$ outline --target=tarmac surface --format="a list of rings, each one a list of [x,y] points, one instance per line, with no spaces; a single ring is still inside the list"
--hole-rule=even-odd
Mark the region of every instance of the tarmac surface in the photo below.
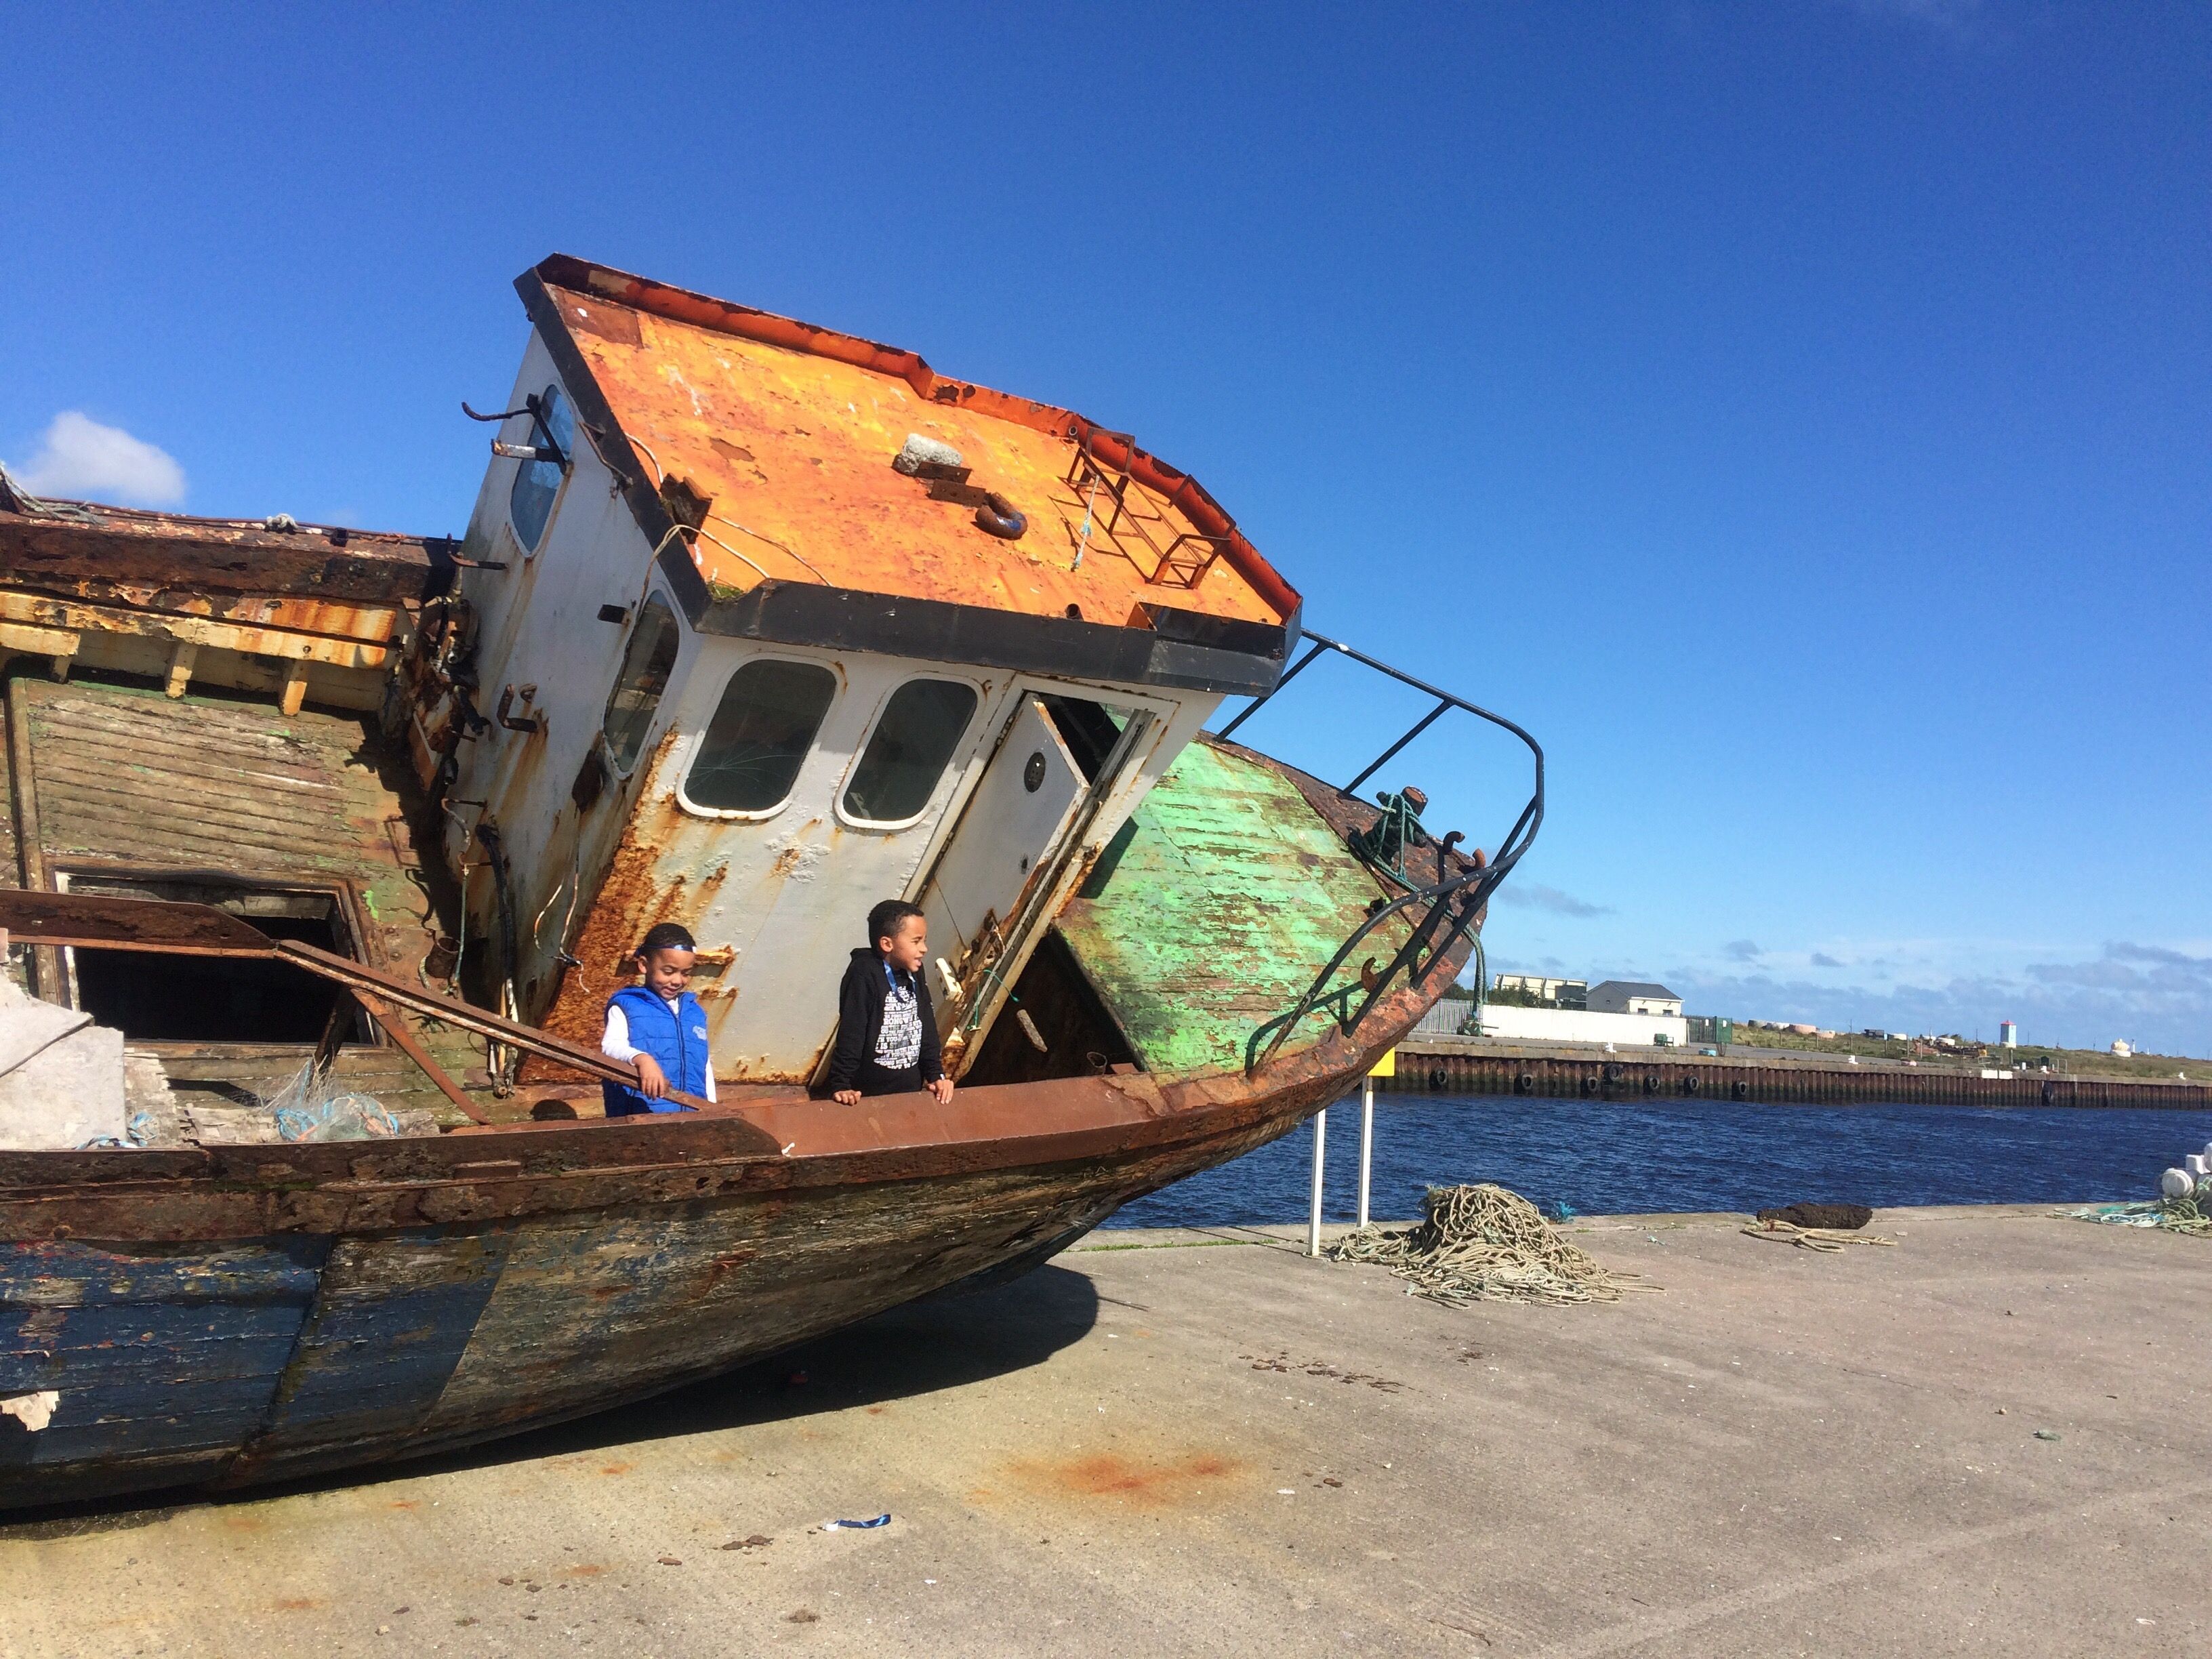
[[[1825,1255],[1743,1236],[1731,1217],[1612,1218],[1572,1223],[1577,1243],[1665,1288],[1607,1306],[1445,1308],[1413,1298],[1383,1270],[1306,1261],[1283,1231],[1099,1235],[1020,1282],[899,1310],[768,1367],[453,1459],[276,1492],[0,1522],[0,1652],[8,1655],[507,1655],[1394,1653],[1482,1656],[2175,1655],[2212,1648],[2203,1576],[2212,1547],[2202,1454],[2212,1241],[2053,1218],[2039,1210],[1882,1212],[1871,1229],[1898,1242]],[[889,1511],[878,1530],[823,1530],[823,1522]]]

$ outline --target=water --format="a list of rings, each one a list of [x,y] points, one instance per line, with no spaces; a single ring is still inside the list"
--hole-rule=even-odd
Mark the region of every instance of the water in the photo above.
[[[1490,1180],[1516,1190],[1551,1212],[1562,1202],[1582,1213],[1752,1210],[1796,1200],[1857,1202],[1878,1207],[1928,1204],[2098,1201],[2153,1198],[2160,1172],[2212,1139],[2212,1113],[2154,1109],[1992,1109],[1893,1104],[1814,1105],[1385,1094],[1377,1097],[1370,1212],[1378,1221],[1417,1218],[1426,1187]],[[1288,1223],[1305,1218],[1310,1176],[1312,1131],[1304,1129],[1125,1208],[1108,1225],[1165,1226]],[[1329,1220],[1355,1220],[1359,1107],[1356,1096],[1330,1109],[1325,1213]]]

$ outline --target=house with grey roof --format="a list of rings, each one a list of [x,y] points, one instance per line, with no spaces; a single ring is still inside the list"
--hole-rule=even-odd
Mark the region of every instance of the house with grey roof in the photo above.
[[[1591,1012],[1607,1012],[1670,1018],[1682,1016],[1682,1000],[1662,985],[1651,982],[1608,980],[1589,987],[1586,1006]]]

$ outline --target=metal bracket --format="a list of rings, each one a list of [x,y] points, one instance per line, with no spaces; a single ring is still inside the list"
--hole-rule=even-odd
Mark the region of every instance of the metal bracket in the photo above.
[[[500,726],[511,731],[535,733],[544,730],[544,721],[541,715],[512,715],[510,710],[518,694],[517,688],[511,684],[505,687],[495,709],[495,720]],[[538,688],[533,683],[520,688],[520,696],[526,707],[532,702]]]

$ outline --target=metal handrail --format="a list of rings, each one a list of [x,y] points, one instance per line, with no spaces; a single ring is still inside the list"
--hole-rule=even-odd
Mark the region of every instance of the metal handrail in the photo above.
[[[1248,1042],[1246,1074],[1249,1077],[1271,1060],[1301,1020],[1322,1003],[1342,998],[1346,1009],[1337,1015],[1340,1030],[1349,1036],[1384,995],[1401,969],[1416,983],[1426,968],[1419,965],[1424,947],[1448,920],[1449,930],[1428,950],[1428,965],[1453,948],[1481,913],[1497,888],[1533,844],[1544,813],[1545,765],[1541,745],[1519,724],[1326,636],[1308,630],[1313,645],[1267,692],[1256,698],[1218,734],[1225,739],[1325,651],[1331,650],[1437,699],[1437,704],[1338,792],[1349,799],[1355,790],[1448,711],[1456,708],[1510,732],[1526,744],[1534,757],[1533,793],[1492,859],[1474,869],[1401,895],[1377,907],[1338,950],[1292,1012],[1259,1026]],[[1358,988],[1364,994],[1353,1011],[1351,985],[1330,993],[1326,988],[1357,948],[1385,921],[1424,905],[1426,908],[1385,969],[1372,977],[1363,969]],[[1444,868],[1444,845],[1439,845],[1439,875]],[[1259,1044],[1273,1032],[1263,1052]]]

